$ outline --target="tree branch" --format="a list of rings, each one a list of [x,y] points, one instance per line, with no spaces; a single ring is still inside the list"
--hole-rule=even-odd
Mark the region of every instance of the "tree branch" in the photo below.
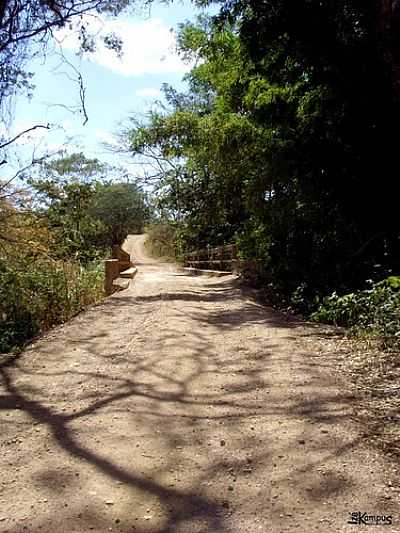
[[[49,124],[45,125],[36,125],[21,132],[14,137],[8,141],[0,145],[0,149],[3,149],[8,146],[27,133],[40,128],[47,129],[49,130],[50,128]],[[4,160],[1,164],[2,164],[6,163],[5,162]]]

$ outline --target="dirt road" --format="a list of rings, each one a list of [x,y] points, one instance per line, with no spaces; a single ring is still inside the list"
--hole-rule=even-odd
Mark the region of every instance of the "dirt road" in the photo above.
[[[19,358],[6,357],[1,365],[0,418],[0,532],[162,532],[197,533],[309,532],[358,531],[364,527],[347,524],[351,512],[392,515],[392,525],[371,528],[375,531],[400,531],[398,479],[395,467],[370,447],[357,424],[350,419],[352,399],[335,377],[335,360],[320,355],[317,346],[322,330],[288,319],[243,295],[232,278],[187,277],[172,266],[147,259],[141,236],[130,238],[127,245],[138,262],[139,273],[130,289],[111,297],[35,342]]]

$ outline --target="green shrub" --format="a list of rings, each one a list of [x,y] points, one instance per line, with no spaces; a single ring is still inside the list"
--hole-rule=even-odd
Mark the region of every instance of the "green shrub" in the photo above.
[[[100,299],[103,295],[104,275],[102,266],[95,264],[84,267],[76,263],[46,261],[34,262],[30,260],[21,258],[17,266],[0,260],[0,352],[6,352],[21,347],[26,341],[56,324],[64,322],[88,305]]]
[[[325,298],[317,311],[311,315],[312,320],[348,327],[355,333],[365,333],[387,337],[400,337],[400,276],[391,276],[384,280],[376,283],[370,282],[372,288],[340,296],[334,292],[331,296]]]
[[[149,253],[155,257],[171,259],[176,259],[176,229],[172,224],[166,223],[155,223],[150,225],[146,229],[147,238],[146,241],[146,247]]]

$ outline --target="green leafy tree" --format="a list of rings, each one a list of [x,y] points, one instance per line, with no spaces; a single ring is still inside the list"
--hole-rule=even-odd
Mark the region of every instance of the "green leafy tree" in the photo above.
[[[44,175],[30,180],[30,184],[36,192],[37,204],[37,212],[54,237],[51,244],[53,256],[61,258],[73,258],[78,261],[89,261],[96,257],[99,252],[95,242],[98,233],[102,231],[102,224],[90,215],[89,209],[96,190],[96,183],[103,178],[106,167],[95,159],[88,159],[81,153],[66,156],[44,164],[41,171]]]
[[[269,273],[282,290],[289,294],[302,285],[307,300],[314,294],[361,286],[367,278],[383,277],[399,267],[399,227],[395,200],[400,192],[398,181],[393,179],[393,169],[396,165],[395,129],[399,116],[399,106],[383,49],[378,20],[379,3],[350,0],[335,2],[273,0],[265,3],[239,1],[226,4],[225,21],[237,20],[239,38],[254,65],[245,101],[251,120],[262,127],[269,127],[276,140],[276,152],[268,154],[263,168],[274,169],[272,195],[267,205],[255,211],[253,215],[263,223],[271,237]]]
[[[44,165],[42,171],[45,176],[33,179],[30,182],[37,194],[37,210],[54,236],[53,253],[58,257],[72,257],[79,261],[89,261],[100,255],[105,256],[113,244],[122,244],[128,233],[141,233],[150,213],[145,195],[140,188],[133,183],[110,181],[111,176],[114,180],[122,179],[123,171],[106,165],[95,159],[89,159],[80,153],[56,159]]]
[[[179,94],[170,87],[164,87],[167,104],[166,110],[150,113],[146,124],[136,124],[126,132],[127,142],[134,154],[147,157],[150,161],[155,158],[162,168],[156,184],[157,205],[159,209],[170,212],[171,216],[184,225],[185,231],[181,233],[186,248],[190,248],[231,241],[244,220],[244,190],[246,183],[241,176],[251,171],[257,158],[257,145],[262,146],[262,130],[254,127],[242,113],[236,97],[231,99],[229,86],[238,91],[239,77],[248,70],[245,57],[241,55],[240,43],[230,27],[222,32],[214,31],[211,21],[203,17],[198,25],[186,24],[182,26],[179,41],[182,52],[188,59],[202,59],[187,77],[190,89],[189,94]]]
[[[148,220],[150,215],[150,209],[147,204],[146,198],[142,190],[136,185],[132,183],[109,183],[107,184],[98,184],[94,195],[91,202],[89,211],[90,215],[102,224],[102,230],[97,237],[97,242],[104,246],[110,247],[115,244],[122,244],[128,234],[143,232],[144,226]]]
[[[367,278],[378,279],[399,270],[399,226],[397,212],[399,185],[392,171],[397,166],[395,129],[399,114],[399,105],[386,59],[383,54],[373,6],[354,0],[334,2],[275,0],[259,2],[240,0],[223,3],[219,17],[182,25],[178,45],[185,58],[195,60],[195,66],[186,77],[189,87],[188,94],[179,94],[171,88],[165,87],[167,107],[149,115],[146,123],[126,133],[133,154],[157,159],[163,165],[157,185],[158,203],[164,209],[179,216],[182,237],[188,249],[237,240],[242,257],[261,260],[263,280],[276,292],[306,309],[322,295],[363,286]]]

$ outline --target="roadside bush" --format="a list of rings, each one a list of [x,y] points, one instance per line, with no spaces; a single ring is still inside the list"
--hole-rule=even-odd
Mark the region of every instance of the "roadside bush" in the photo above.
[[[376,283],[370,282],[372,288],[340,296],[334,292],[331,296],[325,298],[317,311],[310,316],[314,320],[351,328],[353,333],[364,333],[386,337],[400,337],[400,276],[391,276],[386,279]]]
[[[146,229],[147,238],[146,241],[146,247],[150,254],[157,257],[172,259],[176,259],[176,229],[171,224],[165,223],[156,223],[149,225]]]
[[[16,268],[15,263],[10,265],[4,261],[0,261],[0,352],[5,352],[19,348],[29,339],[57,324],[67,320],[88,305],[98,300],[103,296],[104,277],[102,265],[94,264],[84,267],[76,263],[68,263],[49,261],[42,261],[35,263],[27,259],[21,259]]]

